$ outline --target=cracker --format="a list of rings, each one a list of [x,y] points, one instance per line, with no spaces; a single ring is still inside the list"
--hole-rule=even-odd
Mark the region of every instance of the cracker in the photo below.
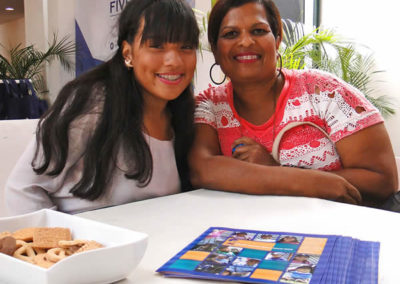
[[[27,262],[34,264],[34,258],[36,255],[33,249],[30,245],[31,244],[25,244],[16,250],[13,255],[14,257]]]
[[[37,254],[34,258],[34,263],[39,266],[43,268],[49,268],[55,263],[46,259],[46,253],[39,253],[41,254]]]
[[[95,241],[87,241],[87,243],[85,244],[76,251],[76,253],[78,253],[95,249],[102,248],[103,246],[103,245]]]
[[[13,232],[12,236],[17,240],[22,240],[26,242],[31,242],[33,239],[33,233],[36,228],[34,227],[31,227],[27,228],[23,228],[18,230],[14,232]]]
[[[48,250],[45,257],[46,257],[46,259],[55,263],[67,257],[66,250],[62,248],[53,248]]]
[[[58,247],[58,242],[61,240],[67,240],[67,241],[71,240],[71,233],[69,229],[65,228],[56,227],[54,228],[36,228],[33,233],[33,242],[32,246],[36,248],[40,248],[49,249]]]
[[[82,240],[76,239],[78,240],[64,241],[59,241],[58,246],[65,249],[68,255],[71,255],[75,253],[84,245],[88,242],[86,240]]]
[[[1,239],[8,236],[12,236],[12,234],[8,231],[3,231],[5,232],[0,232],[0,239]]]

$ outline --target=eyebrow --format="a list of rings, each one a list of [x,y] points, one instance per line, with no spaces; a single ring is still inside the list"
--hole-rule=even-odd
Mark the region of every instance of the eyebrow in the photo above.
[[[270,24],[267,22],[259,22],[255,23],[250,27],[253,28],[260,25],[268,25],[266,26],[270,27]],[[227,25],[229,26],[225,26],[220,29],[221,31],[225,29],[233,29],[237,28],[237,26]]]

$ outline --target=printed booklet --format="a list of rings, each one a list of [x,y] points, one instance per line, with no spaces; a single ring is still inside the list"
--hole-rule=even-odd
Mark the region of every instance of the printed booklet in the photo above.
[[[236,229],[219,227],[211,227],[156,271],[168,277],[194,278],[255,283],[361,283],[365,284],[378,282],[379,243],[358,240],[353,238],[333,235],[319,235],[279,232],[272,232]]]

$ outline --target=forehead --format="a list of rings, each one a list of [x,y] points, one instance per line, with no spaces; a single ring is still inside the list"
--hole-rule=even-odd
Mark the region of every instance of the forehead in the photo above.
[[[264,8],[265,7],[258,3],[246,3],[244,5],[230,9],[227,13],[223,19],[221,23],[221,29],[228,26],[247,25],[253,25],[257,23],[263,23],[268,24],[267,16]]]

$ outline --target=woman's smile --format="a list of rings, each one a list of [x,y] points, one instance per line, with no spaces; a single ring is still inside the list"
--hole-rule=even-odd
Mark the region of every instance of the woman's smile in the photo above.
[[[156,73],[156,75],[160,80],[162,82],[169,85],[177,85],[182,82],[184,75],[183,73]]]
[[[234,59],[238,61],[240,63],[252,63],[260,59],[261,57],[261,56],[255,53],[251,52],[248,52],[244,53],[240,53],[234,56]]]

